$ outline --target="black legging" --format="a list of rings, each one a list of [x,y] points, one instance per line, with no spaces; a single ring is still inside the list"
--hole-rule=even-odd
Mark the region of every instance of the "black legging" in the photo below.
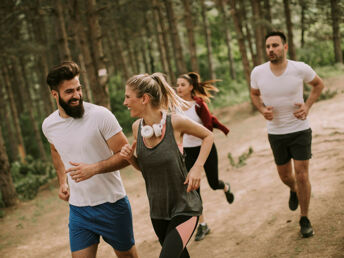
[[[189,258],[190,256],[187,250],[186,245],[190,239],[196,228],[198,221],[198,217],[184,216],[176,216],[171,220],[151,219],[154,230],[158,238],[162,248],[159,258]],[[193,224],[191,224],[191,231],[190,229],[190,225],[182,224],[188,221]],[[184,246],[182,237],[186,238],[186,243],[184,248]],[[183,228],[188,227],[189,230],[184,230]]]
[[[208,182],[210,187],[214,190],[220,189],[224,189],[225,186],[223,181],[219,180],[218,173],[218,159],[217,152],[215,144],[213,144],[209,155],[204,165],[204,167]],[[186,155],[185,162],[187,170],[190,171],[190,170],[194,164],[198,157],[200,150],[201,146],[196,146],[198,147],[184,147],[184,150]],[[197,191],[200,195],[200,188],[198,188]]]

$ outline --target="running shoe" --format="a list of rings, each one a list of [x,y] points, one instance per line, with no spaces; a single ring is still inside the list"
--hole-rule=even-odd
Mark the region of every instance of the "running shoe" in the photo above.
[[[289,206],[290,210],[295,211],[298,207],[298,200],[297,193],[292,191],[290,191]]]
[[[313,229],[309,220],[306,216],[302,216],[300,219],[299,223],[301,228],[300,231],[302,237],[306,238],[310,237],[314,235],[314,233]]]
[[[234,199],[234,195],[231,191],[230,193],[230,185],[229,183],[225,183],[228,187],[228,191],[225,192],[225,195],[227,200],[229,204],[233,203]]]
[[[210,233],[210,230],[207,224],[203,225],[199,224],[195,238],[195,241],[199,241],[205,238],[206,235]]]

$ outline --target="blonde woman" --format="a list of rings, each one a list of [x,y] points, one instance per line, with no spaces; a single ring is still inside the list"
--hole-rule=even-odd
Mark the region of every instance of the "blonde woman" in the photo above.
[[[135,140],[132,146],[128,144],[123,147],[120,154],[136,168],[141,171],[145,181],[150,208],[150,216],[154,230],[162,247],[160,257],[190,257],[187,250],[186,245],[190,239],[198,223],[198,217],[202,212],[202,204],[199,194],[195,190],[199,187],[202,174],[204,170],[203,166],[210,152],[213,142],[213,135],[211,131],[180,114],[175,113],[172,111],[180,110],[187,105],[174,91],[172,87],[167,83],[163,75],[158,72],[151,75],[145,74],[135,75],[127,81],[125,92],[125,99],[124,104],[130,111],[131,116],[139,118],[132,126],[133,133]],[[188,173],[185,165],[182,144],[184,134],[189,134],[202,139],[201,149],[195,164]],[[133,154],[136,149],[136,156]]]

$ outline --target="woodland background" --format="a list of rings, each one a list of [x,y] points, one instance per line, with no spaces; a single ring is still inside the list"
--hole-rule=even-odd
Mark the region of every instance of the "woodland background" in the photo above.
[[[82,70],[81,77],[85,100],[107,107],[113,111],[127,134],[133,120],[123,105],[125,82],[132,74],[162,72],[166,74],[170,84],[174,85],[178,75],[191,71],[199,72],[203,79],[222,79],[217,85],[220,91],[210,105],[214,108],[229,106],[249,100],[249,75],[253,67],[266,61],[263,36],[272,29],[284,30],[288,37],[290,59],[304,61],[313,67],[321,77],[328,77],[342,71],[344,45],[341,39],[344,32],[344,1],[338,0],[165,0],[112,0],[1,0],[0,5],[0,138],[0,207],[12,206],[20,200],[33,199],[36,195],[39,187],[56,176],[51,163],[49,145],[41,131],[41,123],[56,107],[46,83],[46,76],[50,68],[65,60],[73,60],[79,64]],[[326,91],[324,97],[331,97],[336,93]],[[0,209],[0,217],[4,215]]]

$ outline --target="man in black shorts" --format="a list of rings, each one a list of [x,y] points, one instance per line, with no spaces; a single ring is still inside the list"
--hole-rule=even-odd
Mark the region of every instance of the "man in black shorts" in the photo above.
[[[274,31],[265,36],[266,44],[266,52],[270,61],[254,68],[251,74],[251,98],[253,103],[262,114],[267,121],[268,136],[279,175],[283,183],[290,187],[289,209],[296,210],[300,201],[301,214],[300,223],[302,237],[309,237],[315,233],[308,218],[308,211],[311,193],[311,187],[309,179],[309,160],[311,157],[311,150],[312,132],[309,126],[307,119],[308,112],[312,105],[320,95],[324,86],[320,78],[310,66],[302,62],[293,61],[286,58],[288,46],[286,42],[286,36],[281,32]],[[303,83],[311,85],[312,89],[305,103],[303,97]],[[294,174],[291,160],[293,160],[294,170]]]

